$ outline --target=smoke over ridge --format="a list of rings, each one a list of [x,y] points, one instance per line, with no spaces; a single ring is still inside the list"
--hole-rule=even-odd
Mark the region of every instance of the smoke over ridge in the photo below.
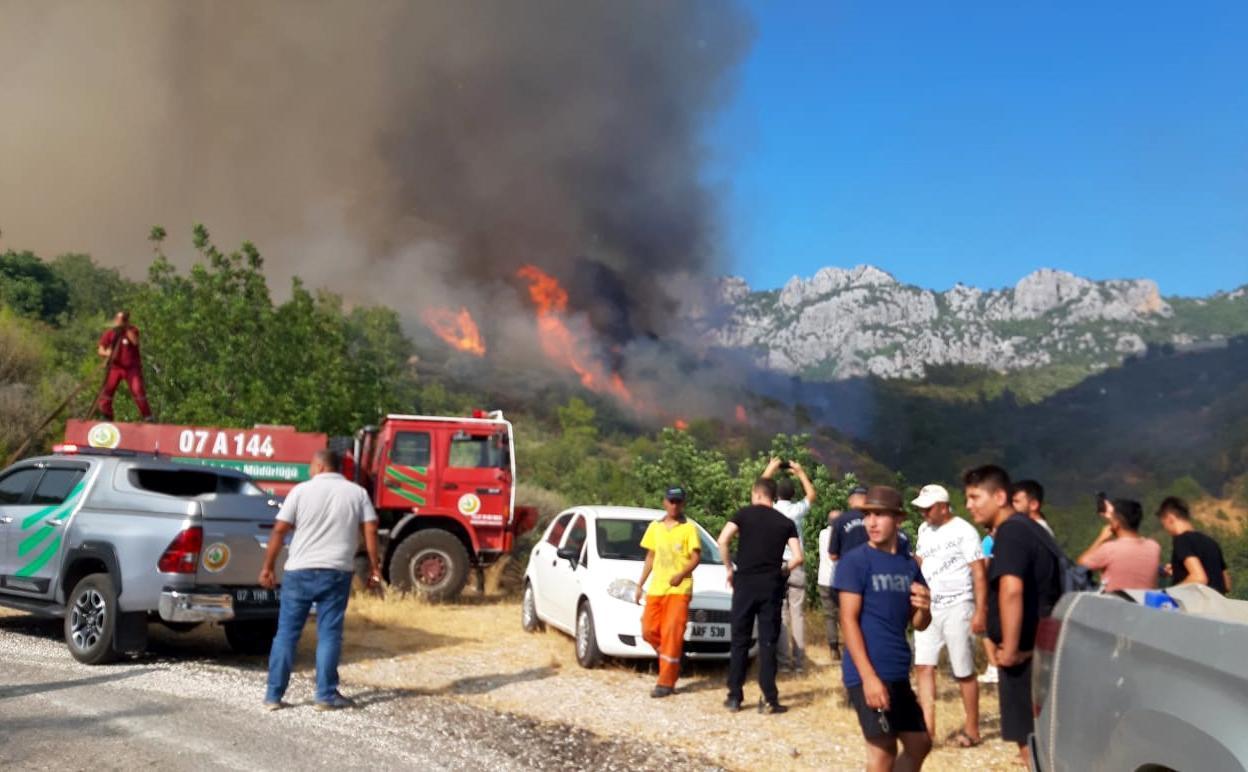
[[[265,255],[277,288],[294,273],[358,300],[387,303],[403,310],[433,301],[483,307],[488,328],[520,309],[514,292],[497,292],[521,264],[536,263],[570,283],[574,308],[591,311],[592,326],[615,342],[663,328],[670,306],[669,282],[711,271],[716,255],[715,201],[700,177],[708,155],[702,138],[708,119],[731,93],[733,74],[751,39],[749,24],[735,7],[718,1],[478,0],[467,2],[129,1],[125,3],[0,1],[1,95],[0,149],[5,178],[0,190],[0,222],[6,246],[54,253],[83,250],[135,274],[151,259],[143,238],[152,223],[169,227],[176,256],[192,221],[205,222],[223,246],[253,239]]]

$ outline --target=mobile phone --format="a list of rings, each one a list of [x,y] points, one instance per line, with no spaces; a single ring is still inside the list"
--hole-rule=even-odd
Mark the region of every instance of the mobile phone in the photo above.
[[[884,709],[877,709],[876,711],[880,729],[885,734],[891,734],[891,726],[888,720],[887,713]]]
[[[790,461],[786,460],[780,462],[779,469],[783,470],[788,471],[791,467]]]

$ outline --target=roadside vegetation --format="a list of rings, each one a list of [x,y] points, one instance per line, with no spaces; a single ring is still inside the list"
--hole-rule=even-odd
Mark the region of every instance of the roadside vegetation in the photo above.
[[[160,421],[244,427],[266,422],[343,436],[389,412],[461,415],[474,408],[503,408],[517,426],[520,501],[538,506],[544,522],[567,505],[595,503],[658,507],[665,487],[678,481],[690,490],[689,513],[713,534],[748,497],[748,484],[772,454],[801,461],[811,472],[820,497],[804,528],[810,562],[827,512],[841,507],[854,484],[895,484],[907,493],[928,482],[939,481],[956,492],[959,470],[984,461],[1002,462],[1014,473],[1040,479],[1051,492],[1046,511],[1068,553],[1080,553],[1100,527],[1092,506],[1096,490],[1139,498],[1147,509],[1171,493],[1192,500],[1204,526],[1220,538],[1237,581],[1236,596],[1248,598],[1248,414],[1248,375],[1243,343],[1212,351],[1141,358],[1088,379],[1059,366],[1008,377],[962,367],[936,368],[924,382],[871,381],[868,400],[850,398],[863,384],[828,384],[828,401],[865,405],[869,430],[857,441],[817,422],[811,409],[754,398],[748,423],[691,417],[686,429],[661,428],[571,384],[546,386],[523,397],[458,379],[444,349],[415,336],[393,308],[348,304],[338,295],[293,281],[287,292],[273,293],[259,249],[248,242],[231,251],[217,246],[203,225],[189,233],[197,260],[188,270],[176,267],[166,254],[168,234],[157,226],[149,235],[153,258],[146,277],[136,281],[77,253],[47,259],[21,250],[0,253],[0,451],[7,456],[80,381],[88,384],[62,415],[37,437],[30,451],[45,450],[62,434],[64,417],[86,415],[102,375],[93,345],[117,308],[128,307],[141,330],[148,391]],[[1244,300],[1227,296],[1201,307],[1214,324]],[[137,419],[129,399],[118,399],[118,420]],[[521,564],[536,532],[523,540],[515,555]],[[1149,517],[1144,530],[1170,546]],[[915,530],[919,516],[912,512],[906,528]]]

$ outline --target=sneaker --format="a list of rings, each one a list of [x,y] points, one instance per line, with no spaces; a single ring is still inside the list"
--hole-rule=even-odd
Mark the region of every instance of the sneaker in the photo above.
[[[997,667],[989,665],[986,669],[984,673],[977,678],[978,682],[982,684],[997,684],[999,680],[998,670]]]
[[[724,701],[723,706],[730,712],[738,712],[742,706],[742,702],[741,698],[729,697]]]
[[[653,698],[662,698],[670,696],[675,693],[674,687],[662,686],[661,685],[655,687],[649,695]]]
[[[318,701],[315,705],[315,709],[319,711],[332,711],[336,710],[356,707],[355,702],[339,693],[335,693],[329,700],[324,702]]]
[[[272,701],[266,700],[263,704],[264,711],[273,712],[290,706],[282,701]]]
[[[764,698],[760,698],[758,708],[758,712],[765,715],[780,714],[787,712],[788,708],[776,702],[767,702]]]

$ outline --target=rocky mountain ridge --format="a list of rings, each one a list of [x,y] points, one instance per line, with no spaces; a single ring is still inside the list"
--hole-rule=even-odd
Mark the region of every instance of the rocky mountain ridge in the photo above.
[[[1151,343],[1182,346],[1216,344],[1248,330],[1248,295],[1244,288],[1203,299],[1163,298],[1156,282],[1147,279],[1094,281],[1062,271],[1042,269],[1025,276],[1013,288],[985,290],[960,284],[943,293],[901,283],[880,268],[862,264],[851,269],[825,267],[808,279],[795,277],[778,290],[754,291],[740,277],[723,278],[693,314],[698,331],[720,348],[746,350],[766,368],[812,379],[831,380],[870,375],[891,378],[920,378],[933,365],[969,365],[1005,372],[1063,364],[1092,371],[1120,363],[1124,357],[1144,353]]]

